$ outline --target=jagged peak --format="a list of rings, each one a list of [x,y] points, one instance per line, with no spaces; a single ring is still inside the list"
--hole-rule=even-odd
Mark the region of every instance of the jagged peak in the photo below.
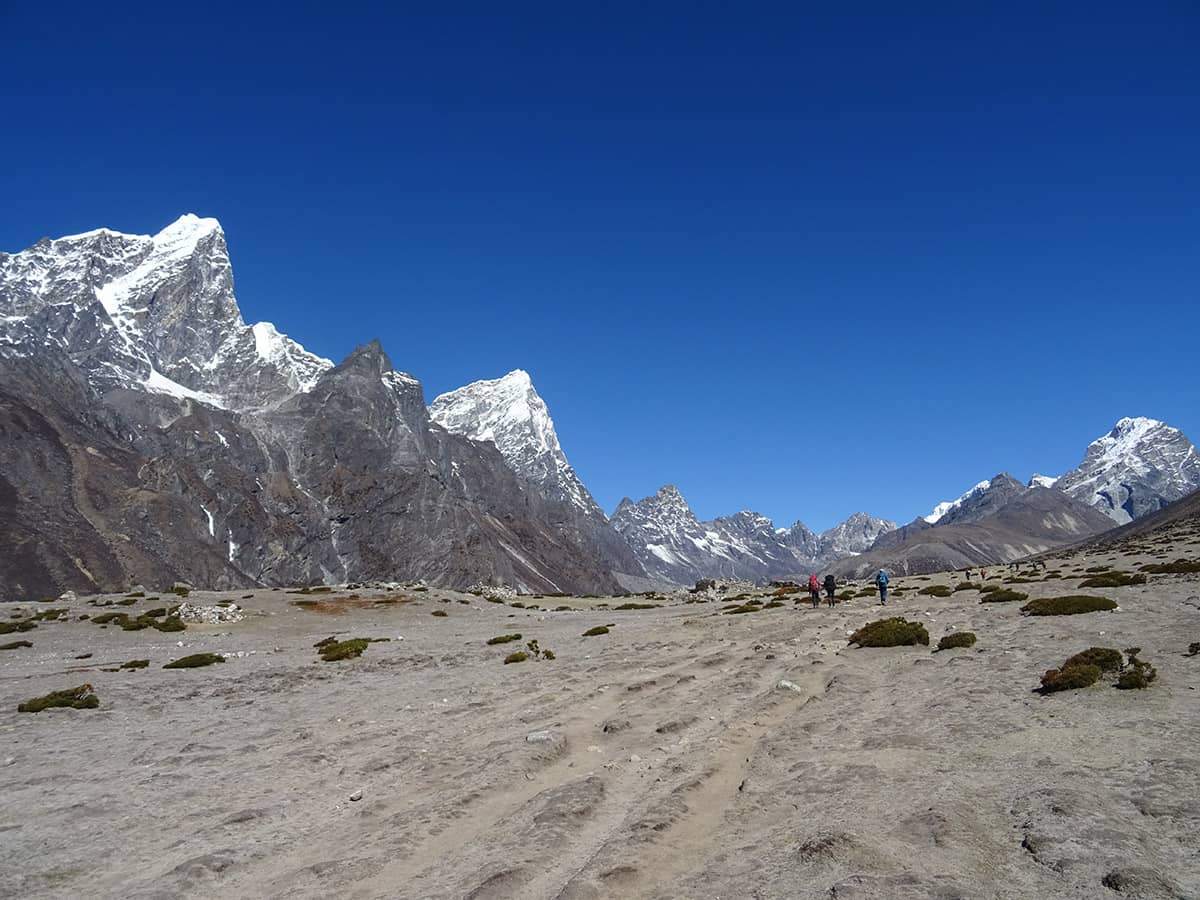
[[[379,376],[393,371],[393,366],[381,343],[378,339],[373,339],[367,343],[357,347],[336,367],[335,371],[360,368],[369,369]]]
[[[1163,426],[1167,423],[1148,417],[1124,417],[1119,419],[1110,433],[1114,437],[1128,434],[1132,432],[1145,432],[1157,427]]]
[[[202,217],[190,212],[184,214],[154,235],[144,234],[131,234],[104,227],[76,234],[66,235],[55,239],[51,239],[53,243],[66,242],[80,242],[99,237],[109,237],[133,240],[153,240],[155,244],[166,246],[188,241],[194,242],[211,233],[217,233],[223,236],[224,232],[219,220],[209,217]]]

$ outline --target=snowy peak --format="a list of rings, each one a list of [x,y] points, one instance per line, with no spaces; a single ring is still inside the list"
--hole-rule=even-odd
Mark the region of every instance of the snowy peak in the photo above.
[[[1030,488],[1034,487],[1051,488],[1055,486],[1059,479],[1058,477],[1045,476],[1034,472],[1027,484]]]
[[[1127,417],[1119,420],[1111,431],[1090,443],[1079,467],[1061,477],[1055,486],[1074,498],[1097,508],[1119,523],[1124,523],[1156,510],[1200,487],[1200,459],[1195,448],[1182,432],[1158,420],[1144,417]]]
[[[570,466],[562,450],[548,407],[535,389],[527,372],[517,369],[497,379],[481,380],[438,396],[429,407],[430,418],[448,431],[476,441],[491,441],[514,471],[525,480],[534,484],[550,499],[568,502],[591,515],[603,515],[596,503]]]
[[[612,515],[612,524],[627,540],[649,574],[677,584],[688,584],[700,578],[731,578],[757,580],[801,576],[821,569],[832,560],[862,552],[882,534],[896,529],[896,524],[860,512],[818,536],[800,520],[787,528],[776,528],[770,518],[750,510],[699,522],[685,500],[673,485],[666,485],[655,494],[635,503],[625,498]]]
[[[838,525],[822,533],[820,539],[824,555],[837,558],[859,554],[870,548],[881,535],[896,530],[897,526],[895,522],[874,517],[864,512],[856,512]]]
[[[923,517],[928,524],[936,524],[952,510],[958,508],[969,499],[987,489],[991,483],[990,479],[978,483],[953,501],[944,501],[937,504],[928,516]]]
[[[104,391],[115,387],[164,393],[217,406],[244,409],[272,406],[295,393],[308,390],[333,363],[306,351],[268,323],[246,327],[234,294],[232,269],[223,230],[217,220],[186,213],[155,235],[129,235],[105,228],[52,240],[46,238],[19,254],[0,254],[0,354],[33,357],[48,344],[65,350],[84,370],[93,385]]]

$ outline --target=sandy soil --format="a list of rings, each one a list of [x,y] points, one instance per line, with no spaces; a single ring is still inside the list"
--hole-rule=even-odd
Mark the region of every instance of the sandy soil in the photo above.
[[[528,600],[568,611],[529,611],[441,590],[405,591],[407,603],[329,602],[339,614],[298,607],[294,593],[260,590],[241,600],[251,615],[234,625],[190,626],[184,633],[128,632],[77,619],[116,597],[79,598],[64,620],[0,640],[29,639],[33,647],[0,652],[0,895],[18,897],[674,898],[996,898],[1199,897],[1200,885],[1200,658],[1184,654],[1200,638],[1200,575],[1153,575],[1148,586],[1085,590],[1118,600],[1118,612],[1044,618],[1022,617],[1018,603],[980,604],[975,590],[935,599],[915,589],[961,580],[947,574],[893,582],[902,592],[887,611],[926,623],[932,639],[965,628],[980,636],[974,649],[847,648],[846,634],[882,612],[870,597],[814,610],[805,602],[745,615],[723,615],[721,602],[687,603],[681,594],[653,609],[616,611],[593,599]],[[1047,696],[1033,692],[1043,671],[1089,646],[1140,647],[1160,676],[1146,691],[1119,691],[1107,685]],[[1158,557],[1200,559],[1200,538],[1182,526],[1132,547],[1050,562],[1063,578],[1011,586],[1035,597],[1075,593],[1084,568],[1105,563],[1129,569]],[[99,709],[17,713],[19,701],[86,682],[96,686]],[[387,637],[353,661],[319,662],[313,642],[333,635]],[[501,663],[521,643],[487,646],[486,639],[514,631],[555,651],[556,660]],[[164,662],[200,650],[225,653],[225,665],[164,671]],[[103,671],[132,658],[150,658],[148,670]],[[581,637],[586,628],[612,623],[609,635]],[[221,596],[194,592],[190,600],[208,604]],[[140,599],[128,612],[164,605]]]

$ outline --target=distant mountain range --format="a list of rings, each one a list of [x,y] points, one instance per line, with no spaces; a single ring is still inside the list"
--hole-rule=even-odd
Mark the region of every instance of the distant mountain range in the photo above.
[[[0,542],[0,577],[13,598],[183,581],[214,588],[381,579],[420,580],[458,587],[489,581],[533,591],[595,593],[689,583],[704,577],[752,579],[795,577],[832,567],[847,573],[885,564],[904,571],[1006,560],[1144,516],[1200,486],[1200,459],[1183,433],[1151,419],[1126,419],[1088,447],[1080,467],[1056,479],[1035,476],[1028,485],[997,475],[905,527],[860,512],[819,535],[798,521],[784,529],[752,510],[700,522],[673,485],[637,502],[627,499],[607,518],[565,458],[548,409],[523,370],[439,395],[427,408],[418,379],[396,370],[377,341],[363,345],[338,364],[308,352],[269,323],[245,324],[237,304],[225,236],[216,220],[187,215],[152,237],[99,230],[36,244],[19,254],[0,254]]]

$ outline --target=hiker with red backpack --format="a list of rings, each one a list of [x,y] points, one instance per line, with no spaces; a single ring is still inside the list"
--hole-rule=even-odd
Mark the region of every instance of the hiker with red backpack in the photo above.
[[[816,574],[810,574],[809,585],[810,599],[814,608],[818,607],[820,602],[820,594],[821,592],[820,583]]]

